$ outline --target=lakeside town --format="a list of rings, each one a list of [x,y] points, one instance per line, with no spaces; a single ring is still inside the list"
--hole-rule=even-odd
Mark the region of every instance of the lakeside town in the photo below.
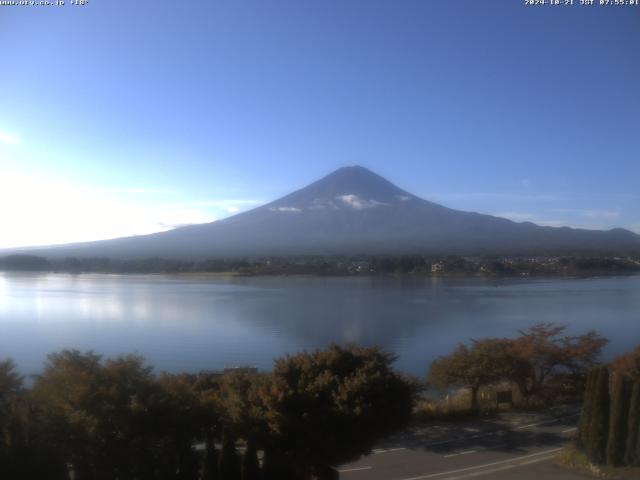
[[[395,275],[399,274],[437,276],[563,276],[630,274],[640,272],[640,257],[575,256],[511,257],[476,257],[450,256],[440,257],[417,255],[360,255],[354,256],[342,255],[280,256],[232,259],[211,259],[198,261],[155,258],[138,259],[74,258],[49,259],[38,256],[18,254],[0,258],[0,270],[11,271],[43,271],[77,273],[111,273],[228,274],[248,276],[269,275],[325,275],[334,276],[357,275]]]

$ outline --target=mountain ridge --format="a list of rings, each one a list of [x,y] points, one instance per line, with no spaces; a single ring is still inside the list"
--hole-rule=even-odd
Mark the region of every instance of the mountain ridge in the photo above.
[[[131,258],[151,257],[196,259],[222,257],[348,254],[381,254],[414,253],[441,255],[507,255],[640,254],[640,236],[628,230],[618,228],[605,231],[539,226],[529,222],[519,223],[485,214],[455,210],[423,199],[398,187],[388,180],[361,166],[350,166],[341,168],[306,186],[269,203],[215,222],[180,227],[170,231],[138,236],[50,247],[29,248],[29,253],[53,257],[61,256]]]

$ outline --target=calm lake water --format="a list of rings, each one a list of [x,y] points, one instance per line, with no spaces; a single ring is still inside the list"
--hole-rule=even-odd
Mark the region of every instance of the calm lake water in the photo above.
[[[109,356],[134,352],[142,354],[159,370],[186,371],[221,368],[227,365],[252,364],[268,371],[274,357],[327,345],[333,341],[343,343],[378,344],[398,355],[397,368],[422,376],[432,358],[449,352],[460,341],[488,336],[510,336],[538,322],[557,322],[567,325],[570,334],[596,329],[612,341],[605,351],[607,358],[640,344],[640,276],[578,279],[463,279],[355,277],[339,278],[291,277],[225,278],[129,275],[93,275],[0,273],[0,358],[12,357],[24,374],[39,372],[47,353],[64,348],[90,349]]]

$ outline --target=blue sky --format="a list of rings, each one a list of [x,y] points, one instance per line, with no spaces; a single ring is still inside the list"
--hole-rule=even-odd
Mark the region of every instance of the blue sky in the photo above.
[[[344,165],[363,164],[410,192],[452,207],[545,224],[601,228],[621,226],[640,232],[640,56],[640,7],[525,6],[521,1],[330,0],[326,1],[157,1],[90,0],[86,6],[0,6],[0,169],[0,247],[79,241],[164,230],[175,225],[215,220],[277,198]]]

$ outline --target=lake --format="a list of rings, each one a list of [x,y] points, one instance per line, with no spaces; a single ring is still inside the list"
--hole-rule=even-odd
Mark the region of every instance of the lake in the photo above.
[[[90,349],[108,356],[126,353],[141,353],[159,371],[195,371],[249,363],[267,371],[275,357],[336,342],[380,345],[398,355],[396,366],[403,371],[423,377],[431,359],[451,351],[458,342],[489,336],[514,336],[519,330],[540,322],[557,322],[568,326],[568,333],[581,333],[594,328],[611,340],[604,353],[607,359],[640,343],[640,276],[569,279],[528,279],[341,277],[206,277],[158,275],[46,274],[0,272],[0,358],[12,357],[23,374],[39,372],[47,353],[65,348]]]

